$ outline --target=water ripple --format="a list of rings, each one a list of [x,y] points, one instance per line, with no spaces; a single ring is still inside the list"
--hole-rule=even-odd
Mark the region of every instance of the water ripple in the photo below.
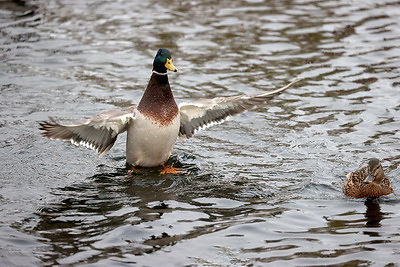
[[[322,265],[397,265],[400,237],[398,233],[399,202],[397,194],[374,200],[353,200],[342,195],[341,188],[346,173],[357,168],[364,159],[379,157],[395,189],[399,191],[400,159],[399,42],[399,3],[395,1],[260,1],[110,1],[38,1],[2,1],[0,5],[1,60],[0,151],[2,158],[0,197],[1,214],[0,265],[48,265],[229,266],[290,265],[299,266]],[[65,121],[88,117],[108,109],[119,109],[138,102],[149,77],[155,51],[161,47],[171,48],[179,72],[169,75],[176,100],[183,103],[194,99],[257,93],[280,87],[297,77],[305,78],[298,85],[271,101],[268,106],[240,115],[210,129],[199,132],[194,139],[178,142],[170,162],[184,170],[181,175],[159,176],[157,167],[132,176],[125,168],[124,138],[118,141],[109,155],[100,159],[90,151],[43,139],[39,134],[37,122],[53,116]]]

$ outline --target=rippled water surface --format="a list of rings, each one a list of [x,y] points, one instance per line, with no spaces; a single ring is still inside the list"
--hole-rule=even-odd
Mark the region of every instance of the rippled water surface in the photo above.
[[[141,1],[38,0],[36,1],[0,1],[0,94],[0,157],[0,266],[82,265],[99,266],[131,265],[144,266],[303,266],[321,265],[372,266],[399,266],[400,258],[400,184],[400,2],[387,0],[379,1],[261,1]],[[258,93],[280,87],[299,77],[305,79],[273,100],[265,107],[235,117],[224,123],[200,132],[192,139],[178,141],[170,161],[185,170],[183,175],[159,175],[157,170],[146,170],[137,175],[128,175],[125,165],[124,135],[107,156],[100,158],[91,151],[41,137],[37,122],[51,116],[68,123],[110,109],[121,109],[138,102],[149,78],[154,56],[159,47],[170,48],[179,72],[168,74],[177,102],[249,93]],[[354,170],[369,157],[379,157],[397,193],[375,200],[355,200],[342,195],[341,186],[346,173]]]

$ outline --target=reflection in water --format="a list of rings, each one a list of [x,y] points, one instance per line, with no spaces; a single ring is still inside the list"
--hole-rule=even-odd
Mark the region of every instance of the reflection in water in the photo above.
[[[172,199],[169,193],[164,190],[170,187],[175,181],[154,176],[136,177],[126,177],[126,169],[116,173],[104,173],[88,178],[86,182],[81,184],[58,189],[58,194],[65,197],[61,202],[41,209],[39,216],[40,220],[37,226],[33,229],[49,240],[49,244],[53,245],[53,251],[62,254],[64,258],[84,251],[90,255],[93,247],[100,249],[109,247],[112,251],[112,247],[125,246],[131,246],[135,254],[152,251],[151,247],[143,246],[141,241],[148,240],[153,236],[158,235],[149,228],[143,227],[147,223],[160,219],[163,214],[168,211],[168,206],[163,204],[162,199]],[[47,261],[52,262],[60,256],[53,258],[49,254]],[[143,226],[136,230],[134,226],[139,224]],[[159,203],[159,205],[149,206],[150,203]],[[65,259],[62,263],[67,263]]]
[[[364,203],[366,207],[365,218],[367,219],[366,223],[366,227],[381,227],[381,220],[383,219],[385,214],[381,212],[381,209],[379,204],[378,199],[367,199]]]
[[[50,253],[42,255],[43,260],[49,264],[57,263],[62,264],[96,261],[121,254],[140,255],[151,253],[185,240],[215,232],[240,223],[243,215],[253,209],[246,207],[246,202],[220,198],[211,198],[209,194],[200,192],[196,185],[192,188],[193,183],[200,184],[199,180],[193,181],[184,175],[180,177],[176,175],[159,175],[157,170],[149,170],[145,173],[134,175],[127,175],[127,170],[120,169],[112,173],[102,173],[86,179],[84,183],[69,186],[57,189],[55,193],[62,199],[59,203],[53,203],[40,209],[37,215],[37,224],[29,231],[44,237],[52,248]],[[202,175],[202,186],[206,186],[208,177]],[[190,195],[192,190],[198,191],[194,195]]]
[[[327,218],[328,224],[331,229],[335,229],[335,231],[338,229],[363,228],[361,227],[373,228],[377,228],[381,227],[381,222],[384,218],[384,216],[389,214],[381,212],[379,198],[369,198],[364,201],[365,208],[366,208],[365,212],[359,212],[354,210],[338,215],[340,219],[333,219]],[[380,236],[379,232],[374,233],[372,232],[368,232],[364,231],[364,234]],[[363,215],[363,218],[359,216],[359,215]]]

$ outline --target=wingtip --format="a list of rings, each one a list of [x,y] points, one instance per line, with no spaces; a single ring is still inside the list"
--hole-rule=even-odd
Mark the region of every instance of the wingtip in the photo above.
[[[300,80],[301,82],[304,78],[299,77],[297,78],[296,78],[290,82],[290,83],[280,89],[282,89],[284,90],[299,82]]]
[[[279,94],[286,90],[296,83],[297,83],[302,80],[304,79],[302,78],[297,78],[295,79],[286,85],[282,87],[268,93],[269,94],[272,96],[278,95]]]
[[[39,130],[44,131],[40,134],[44,137],[51,138],[51,136],[50,131],[55,127],[59,125],[53,117],[48,117],[50,118],[46,121],[40,121],[39,124],[40,125]]]
[[[302,77],[298,77],[294,79],[291,83],[296,83],[306,78]]]

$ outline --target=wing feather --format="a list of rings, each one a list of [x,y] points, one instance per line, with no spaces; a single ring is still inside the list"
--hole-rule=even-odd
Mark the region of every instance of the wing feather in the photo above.
[[[135,117],[135,107],[133,106],[126,110],[120,111],[115,110],[104,112],[80,123],[65,125],[60,124],[50,117],[48,121],[44,121],[39,123],[41,127],[39,129],[43,131],[42,135],[48,138],[69,141],[75,145],[86,147],[96,151],[101,156],[105,155],[113,146],[117,138],[118,134],[124,132]]]
[[[222,122],[229,117],[266,104],[268,100],[272,99],[274,96],[278,95],[292,85],[301,79],[297,79],[283,87],[266,93],[251,95],[244,95],[228,97],[222,97],[206,100],[201,100],[190,103],[183,103],[179,105],[181,118],[180,127],[180,136],[184,136],[188,138],[192,137],[197,130],[217,124]]]

